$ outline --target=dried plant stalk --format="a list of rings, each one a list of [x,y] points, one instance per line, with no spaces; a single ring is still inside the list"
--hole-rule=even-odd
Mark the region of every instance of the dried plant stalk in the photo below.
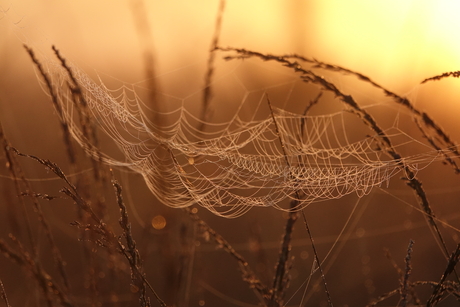
[[[409,277],[412,271],[411,260],[413,248],[414,241],[410,240],[407,250],[407,253],[405,259],[405,269],[402,280],[401,281],[401,306],[406,307],[408,302],[407,300],[408,298],[409,285],[408,283]]]
[[[192,220],[196,223],[203,233],[205,233],[211,237],[219,247],[220,247],[234,258],[236,259],[238,263],[243,276],[243,280],[247,282],[250,288],[254,290],[261,303],[265,304],[266,300],[271,297],[271,291],[263,284],[250,267],[248,262],[238,253],[234,249],[228,241],[214,230],[195,213],[189,208],[184,208]]]
[[[91,160],[93,165],[93,172],[96,183],[97,182],[105,179],[104,173],[101,168],[102,162],[102,156],[99,149],[99,142],[94,125],[89,114],[88,104],[83,94],[83,91],[71,68],[67,63],[66,59],[61,55],[58,49],[54,46],[52,46],[53,51],[60,62],[62,67],[66,70],[68,76],[71,82],[67,84],[72,95],[72,98],[79,116],[83,134],[86,140],[85,146],[87,146],[95,151],[98,159]]]
[[[422,81],[421,84],[423,84],[430,81],[438,81],[443,79],[449,77],[459,78],[460,76],[460,71],[454,71],[450,72],[442,73],[442,74],[427,78]]]
[[[54,88],[51,80],[49,76],[45,71],[43,67],[36,57],[34,52],[31,48],[24,44],[24,47],[38,70],[44,81],[48,90],[52,103],[58,114],[62,131],[63,131],[63,138],[64,142],[71,165],[76,170],[76,156],[75,151],[72,144],[69,126],[64,117],[61,105],[58,100],[58,97]]]
[[[219,4],[219,8],[215,24],[213,37],[207,63],[207,67],[205,77],[205,86],[203,94],[201,115],[200,117],[201,121],[202,121],[198,130],[203,131],[207,122],[209,121],[210,113],[211,113],[209,107],[212,96],[212,81],[214,73],[214,65],[216,54],[215,50],[219,43],[220,34],[222,22],[223,17],[225,8],[225,0],[220,0]]]
[[[6,306],[7,307],[11,307],[11,305],[9,303],[7,296],[2,280],[0,278],[0,295],[4,302],[5,302]]]
[[[455,271],[455,267],[459,261],[460,259],[460,244],[458,244],[456,249],[451,255],[449,258],[447,266],[440,280],[434,289],[432,294],[429,299],[427,303],[427,307],[430,307],[436,305],[440,300],[443,294],[443,284],[446,280],[446,279],[451,273]]]
[[[123,256],[127,259],[130,264],[130,266],[137,278],[141,279],[144,284],[151,290],[159,304],[163,307],[167,306],[166,304],[158,295],[145,277],[139,265],[140,261],[138,260],[133,260],[132,255],[136,255],[137,251],[132,249],[132,244],[135,245],[131,235],[127,235],[126,231],[129,224],[126,213],[122,211],[121,224],[127,238],[130,237],[131,245],[127,250],[119,239],[102,219],[97,216],[92,207],[79,193],[78,189],[72,184],[62,170],[54,163],[48,160],[42,159],[35,156],[21,153],[17,149],[12,148],[18,155],[30,158],[38,162],[49,169],[66,183],[68,187],[64,187],[61,192],[70,197],[83,211],[87,213],[96,224],[96,227],[85,226],[90,228],[101,235],[104,241],[97,241],[103,246],[107,246],[106,244],[116,247]],[[121,194],[116,196],[118,201],[118,202],[122,201]],[[118,194],[118,189],[115,184],[115,188]],[[79,225],[76,221],[74,224]],[[121,188],[119,191],[121,193]],[[144,306],[149,306],[148,304]]]

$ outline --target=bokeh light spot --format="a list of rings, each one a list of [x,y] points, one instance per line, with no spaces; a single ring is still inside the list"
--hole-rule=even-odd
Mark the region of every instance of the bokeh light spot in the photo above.
[[[162,215],[158,215],[154,217],[151,222],[153,228],[158,229],[156,230],[160,230],[164,228],[165,228],[166,224],[166,220]]]

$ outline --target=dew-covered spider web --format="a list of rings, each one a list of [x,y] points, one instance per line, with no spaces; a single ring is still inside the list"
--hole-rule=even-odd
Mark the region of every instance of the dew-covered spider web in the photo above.
[[[298,210],[314,202],[340,198],[349,194],[364,196],[377,186],[386,187],[394,175],[412,176],[429,164],[444,157],[446,148],[434,148],[427,143],[415,138],[402,129],[401,121],[414,123],[413,113],[406,112],[382,95],[360,106],[364,112],[382,120],[381,131],[369,128],[369,122],[349,106],[344,106],[338,98],[320,86],[313,85],[279,64],[274,65],[252,59],[243,61],[220,62],[212,83],[212,116],[205,116],[201,106],[204,88],[181,95],[172,95],[161,90],[162,77],[158,81],[160,90],[156,94],[156,110],[149,102],[149,95],[141,95],[142,87],[127,83],[111,89],[99,79],[93,79],[75,66],[69,66],[82,92],[71,90],[69,72],[60,64],[48,64],[62,109],[62,119],[68,123],[72,135],[88,154],[110,165],[128,168],[142,175],[151,192],[165,205],[177,208],[198,204],[219,215],[227,217],[238,217],[253,207],[273,207],[283,210]],[[115,158],[113,153],[99,150],[88,137],[88,131],[91,127],[102,130],[119,149],[121,158]],[[391,150],[398,151],[398,155],[389,156],[382,148],[382,138]],[[247,71],[253,67],[267,69],[264,74],[252,75]],[[92,127],[82,124],[85,114],[89,117]],[[329,77],[330,83],[340,83],[341,77]],[[219,73],[220,66],[226,68],[225,73]],[[320,103],[327,106],[318,112]],[[271,79],[266,74],[279,76]],[[257,77],[266,81],[258,83]]]

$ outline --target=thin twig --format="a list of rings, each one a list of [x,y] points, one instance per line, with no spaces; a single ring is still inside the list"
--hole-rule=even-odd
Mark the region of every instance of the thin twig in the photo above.
[[[92,149],[96,154],[96,159],[92,159],[94,178],[96,182],[105,181],[105,176],[101,168],[102,156],[99,149],[99,141],[97,135],[96,130],[89,114],[89,106],[84,94],[83,90],[78,81],[71,67],[67,63],[66,59],[61,55],[58,49],[54,46],[52,46],[53,51],[70,78],[71,83],[67,84],[72,95],[72,99],[73,101],[80,119],[81,126],[87,147]]]
[[[216,53],[216,49],[219,43],[220,34],[221,28],[225,7],[226,0],[220,0],[219,8],[216,20],[214,29],[214,33],[208,58],[205,79],[205,86],[203,94],[201,116],[200,115],[201,123],[198,129],[199,131],[203,131],[207,122],[208,122],[210,114],[209,104],[212,97],[212,86],[211,84],[215,69],[214,65]]]
[[[142,269],[141,264],[139,252],[136,246],[136,243],[132,235],[131,226],[129,221],[126,207],[123,200],[122,193],[122,188],[120,184],[114,179],[112,179],[112,185],[114,186],[118,205],[120,209],[120,216],[119,223],[122,228],[124,232],[124,236],[127,243],[127,247],[126,251],[130,256],[128,259],[131,269],[131,277],[133,284],[137,286],[140,291],[140,295],[139,300],[142,307],[146,307],[151,306],[149,298],[146,295],[146,284],[144,283],[142,278],[140,278],[135,274],[136,270],[143,276],[145,276]]]
[[[460,71],[455,71],[451,72],[446,72],[439,75],[438,75],[424,79],[420,84],[423,84],[429,81],[438,81],[445,78],[450,77],[459,78],[460,76]]]
[[[429,307],[433,306],[437,303],[438,303],[441,298],[442,294],[442,286],[449,274],[450,275],[455,269],[455,267],[460,259],[460,244],[458,244],[456,249],[451,255],[448,261],[447,267],[446,268],[439,282],[435,288],[427,303],[427,307]]]
[[[148,14],[149,11],[146,7],[144,0],[131,0],[130,5],[139,41],[141,45],[142,51],[144,73],[146,78],[147,86],[149,93],[149,102],[154,112],[153,118],[151,120],[157,127],[161,127],[162,119],[159,112],[160,110],[160,106],[157,94],[159,86],[155,80],[155,60],[153,36]]]
[[[300,198],[298,191],[295,191],[296,199],[291,201],[289,215],[287,219],[278,260],[275,271],[272,294],[270,303],[273,304],[277,303],[282,306],[284,291],[287,285],[285,280],[288,269],[289,254],[291,249],[291,242],[294,225],[298,217],[297,211],[295,209],[299,206]],[[266,95],[268,104],[275,129],[285,160],[287,167],[291,169],[283,139],[282,138],[279,129],[269,97]],[[291,173],[289,177],[293,177]]]
[[[9,303],[7,296],[2,280],[0,278],[0,295],[5,303],[6,305],[6,307],[11,307],[11,305]]]
[[[265,304],[265,300],[270,297],[270,291],[260,280],[255,274],[248,263],[243,256],[236,252],[229,242],[214,230],[195,213],[189,208],[184,208],[185,212],[187,212],[191,219],[198,225],[202,232],[208,234],[216,243],[220,247],[234,258],[236,259],[238,263],[243,276],[243,280],[247,282],[252,290],[253,288],[262,304]]]
[[[411,256],[413,248],[414,241],[410,240],[407,250],[407,253],[405,259],[405,271],[403,277],[401,281],[401,305],[402,307],[406,307],[407,305],[407,299],[409,287],[408,282],[408,280],[412,270],[411,263]]]
[[[306,216],[303,210],[302,211],[302,215],[306,229],[308,233],[312,248],[315,256],[315,260],[318,266],[318,268],[320,272],[323,283],[323,284],[327,298],[328,304],[330,307],[334,306],[333,305],[330,293],[328,289],[327,284],[324,273],[322,269],[321,262],[318,256],[312,235],[307,222]]]
[[[43,67],[39,61],[36,57],[34,52],[31,48],[24,44],[24,47],[28,53],[32,61],[35,65],[40,73],[46,85],[54,107],[57,111],[60,122],[61,128],[63,132],[64,143],[66,147],[68,156],[71,164],[76,169],[76,155],[71,140],[69,126],[63,114],[61,103],[59,103],[58,97],[54,88],[50,77],[45,71]]]

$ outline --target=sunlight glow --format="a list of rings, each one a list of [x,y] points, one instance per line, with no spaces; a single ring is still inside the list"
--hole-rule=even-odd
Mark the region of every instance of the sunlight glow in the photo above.
[[[382,75],[380,80],[387,82],[386,78],[391,78],[395,83],[405,81],[412,76],[417,79],[420,74],[429,74],[441,72],[445,70],[460,66],[460,43],[457,38],[460,28],[460,20],[457,15],[460,10],[460,2],[447,0],[441,1],[362,1],[331,1],[323,2],[319,14],[319,22],[323,27],[319,38],[328,46],[329,54],[337,62],[349,66],[366,68],[366,73]],[[406,80],[394,80],[396,71]]]

